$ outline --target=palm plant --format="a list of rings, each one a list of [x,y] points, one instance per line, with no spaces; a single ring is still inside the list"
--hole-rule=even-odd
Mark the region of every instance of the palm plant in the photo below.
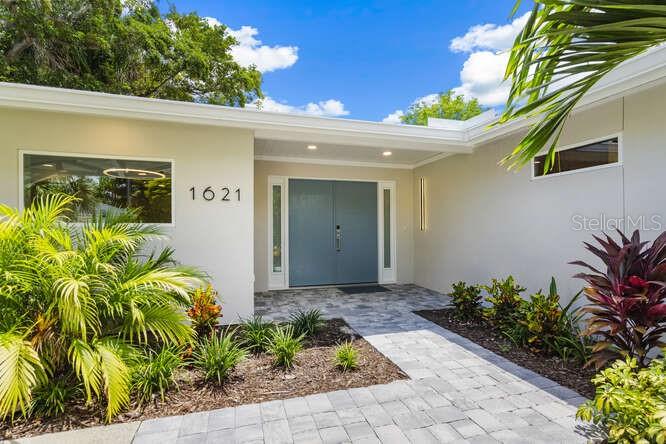
[[[19,411],[26,415],[33,393],[52,379],[76,381],[82,385],[88,403],[94,400],[105,402],[107,422],[129,403],[131,382],[130,364],[140,348],[147,343],[162,345],[179,345],[191,342],[194,333],[184,309],[189,302],[188,292],[201,285],[200,275],[192,269],[175,266],[172,260],[173,251],[168,249],[157,255],[139,256],[149,241],[161,237],[156,227],[129,223],[126,215],[110,215],[79,227],[67,225],[67,215],[76,199],[66,194],[41,195],[22,212],[0,204],[0,347],[0,417],[13,416]]]
[[[657,0],[634,1],[612,0],[535,0],[532,12],[526,24],[515,40],[506,70],[506,78],[511,79],[512,85],[505,110],[499,123],[503,123],[516,118],[540,116],[516,148],[502,160],[511,168],[523,166],[545,147],[549,148],[543,171],[551,170],[555,157],[555,149],[567,118],[577,103],[598,81],[620,64],[666,41],[666,4]],[[517,0],[514,13],[522,1]]]

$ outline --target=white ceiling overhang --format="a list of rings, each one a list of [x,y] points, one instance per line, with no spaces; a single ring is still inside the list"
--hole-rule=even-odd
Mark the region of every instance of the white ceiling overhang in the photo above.
[[[381,149],[419,152],[402,156],[413,167],[427,161],[458,153],[471,153],[475,148],[491,141],[522,130],[532,123],[527,120],[517,120],[507,124],[490,126],[495,120],[493,116],[464,122],[442,123],[426,127],[313,116],[274,113],[249,109],[145,98],[0,82],[0,107],[108,116],[251,129],[258,141],[264,141],[270,155],[262,154],[275,160],[281,156],[276,147],[287,142],[300,145],[312,143],[330,147],[335,154],[334,160],[312,157],[312,161],[343,161],[364,162],[362,152],[374,158]],[[587,107],[650,87],[666,80],[666,46],[654,49],[621,65],[598,83],[581,101],[579,108]],[[391,166],[392,162],[387,159],[379,159],[377,164]],[[346,146],[347,151],[339,149]]]

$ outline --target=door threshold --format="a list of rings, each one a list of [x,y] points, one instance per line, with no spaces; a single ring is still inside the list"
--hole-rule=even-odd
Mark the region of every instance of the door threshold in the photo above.
[[[382,285],[377,282],[368,282],[364,283],[344,284],[326,284],[322,285],[304,286],[298,286],[288,287],[289,290],[308,289],[325,289],[329,288],[350,287],[354,287],[374,285]]]

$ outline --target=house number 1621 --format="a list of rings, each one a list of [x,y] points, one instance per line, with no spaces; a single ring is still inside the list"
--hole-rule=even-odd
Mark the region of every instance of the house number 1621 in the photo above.
[[[208,186],[199,191],[196,187],[191,187],[189,190],[191,193],[192,200],[196,200],[198,195],[206,201],[211,201],[216,200],[216,196],[220,201],[231,201],[235,197],[233,200],[241,201],[241,193],[240,188],[236,188],[233,194],[229,187],[224,187],[217,189],[219,196],[216,192],[216,188]]]

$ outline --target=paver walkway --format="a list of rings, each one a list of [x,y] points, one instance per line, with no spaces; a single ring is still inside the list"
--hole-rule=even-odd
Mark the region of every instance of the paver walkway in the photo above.
[[[181,416],[142,421],[134,437],[133,443],[314,443],[428,443],[432,442],[481,443],[569,443],[586,442],[574,418],[576,407],[583,399],[576,392],[558,385],[414,314],[413,310],[442,307],[448,300],[442,295],[413,285],[399,286],[390,286],[392,292],[349,296],[335,289],[284,291],[258,294],[255,299],[256,311],[269,319],[282,320],[299,308],[319,308],[327,317],[342,317],[380,351],[403,369],[412,379],[388,384],[248,405]]]

